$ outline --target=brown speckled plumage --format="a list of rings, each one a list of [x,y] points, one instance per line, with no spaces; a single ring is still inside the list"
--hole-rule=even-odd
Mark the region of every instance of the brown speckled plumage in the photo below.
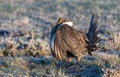
[[[62,19],[63,18],[59,19],[56,26],[52,29],[51,34],[50,43],[50,47],[53,55],[57,60],[62,61],[67,61],[71,62],[73,57],[76,57],[79,62],[80,60],[80,59],[82,56],[83,55],[87,54],[88,52],[91,56],[91,52],[99,49],[99,47],[95,44],[97,44],[99,40],[98,36],[98,32],[97,28],[98,24],[98,16],[97,14],[93,14],[91,20],[89,29],[88,33],[85,33],[81,31],[79,31],[75,29],[67,24],[63,24],[63,23],[68,21],[69,20],[65,21],[64,19]],[[62,21],[61,23],[61,19],[63,20]],[[60,20],[60,24],[59,22]],[[52,42],[53,40],[53,44]]]

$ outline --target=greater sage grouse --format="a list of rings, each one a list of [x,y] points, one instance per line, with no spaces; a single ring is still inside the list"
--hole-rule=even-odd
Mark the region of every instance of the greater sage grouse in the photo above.
[[[75,57],[77,60],[79,62],[82,56],[88,53],[88,54],[92,55],[91,52],[94,51],[98,50],[99,49],[98,44],[97,46],[99,40],[98,33],[98,28],[97,30],[98,24],[98,19],[99,17],[97,13],[94,13],[91,18],[90,25],[88,32],[89,33],[82,32],[84,31],[79,31],[73,28],[72,25],[73,27],[73,22],[70,21],[64,18],[59,18],[56,25],[54,27],[51,32],[50,42],[50,46],[52,54],[57,60],[62,61],[66,61],[71,62],[73,57]]]

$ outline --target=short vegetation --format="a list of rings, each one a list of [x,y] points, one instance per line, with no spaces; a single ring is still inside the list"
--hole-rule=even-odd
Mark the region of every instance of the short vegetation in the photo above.
[[[75,76],[82,77],[119,77],[120,75],[120,21],[120,1],[104,0],[71,0],[55,0],[57,1],[51,0],[23,0],[25,1],[19,0],[0,0],[0,54],[0,77],[33,77],[37,76],[38,77],[77,77]],[[56,23],[58,18],[63,17],[69,18],[70,20],[74,22],[75,26],[73,27],[79,30],[87,31],[92,13],[98,10],[99,8],[100,16],[100,21],[99,26],[100,36],[101,40],[99,41],[101,49],[100,51],[95,51],[92,56],[88,55],[83,56],[79,63],[76,63],[74,60],[72,63],[62,62],[58,62],[51,54],[49,46],[49,42],[50,32],[53,27]]]

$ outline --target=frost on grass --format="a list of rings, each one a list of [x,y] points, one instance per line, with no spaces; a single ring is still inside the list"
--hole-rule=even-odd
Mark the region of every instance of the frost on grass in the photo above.
[[[82,1],[76,0],[72,1],[56,0],[57,1],[52,0],[48,1],[49,0],[42,1],[44,0],[23,0],[25,1],[19,0],[0,0],[0,54],[0,76],[9,76],[13,77],[20,76],[26,76],[30,77],[33,76],[44,77],[42,76],[49,77],[72,77],[76,76],[87,77],[119,77],[120,71],[120,29],[120,21],[120,16],[119,12],[120,8],[120,2],[118,1],[102,0],[98,1],[90,0],[92,1],[84,0],[80,0]],[[104,48],[100,51],[96,52],[93,53],[93,56],[85,55],[78,64],[74,63],[59,62],[51,56],[49,45],[49,40],[50,32],[53,27],[56,23],[56,20],[61,17],[63,17],[68,18],[74,22],[75,26],[72,26],[75,28],[79,30],[87,31],[89,24],[90,17],[92,13],[92,10],[96,10],[98,7],[102,12],[100,18],[101,20],[99,26],[101,40],[100,43],[101,48]]]

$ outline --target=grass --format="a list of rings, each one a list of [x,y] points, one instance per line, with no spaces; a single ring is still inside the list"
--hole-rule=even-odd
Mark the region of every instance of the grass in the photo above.
[[[23,2],[24,1],[19,1],[13,0],[13,2],[0,0],[0,17],[1,15],[0,22],[0,29],[7,30],[11,33],[15,31],[14,30],[23,32],[26,35],[22,36],[18,36],[16,37],[11,35],[9,36],[0,36],[0,76],[9,76],[14,77],[18,76],[19,77],[23,76],[29,77],[33,76],[44,77],[42,76],[49,77],[74,77],[78,76],[85,77],[119,77],[120,75],[120,44],[119,40],[120,38],[119,15],[120,5],[119,1],[94,1],[83,0],[79,1],[56,1],[52,2],[52,1],[53,0],[49,1],[31,0]],[[91,13],[97,9],[100,9],[101,14],[100,18],[101,20],[99,24],[100,36],[101,39],[100,44],[102,50],[97,52],[93,52],[93,56],[85,55],[84,55],[79,63],[71,62],[73,63],[62,62],[56,61],[56,59],[51,56],[51,54],[49,46],[49,42],[50,32],[56,21],[59,17],[65,17],[69,18],[73,21],[76,22],[74,28],[81,30],[85,30],[87,31],[90,19]]]
[[[0,8],[0,12],[13,12],[21,8],[19,7],[21,6],[14,4],[10,3],[7,3],[3,4]]]

